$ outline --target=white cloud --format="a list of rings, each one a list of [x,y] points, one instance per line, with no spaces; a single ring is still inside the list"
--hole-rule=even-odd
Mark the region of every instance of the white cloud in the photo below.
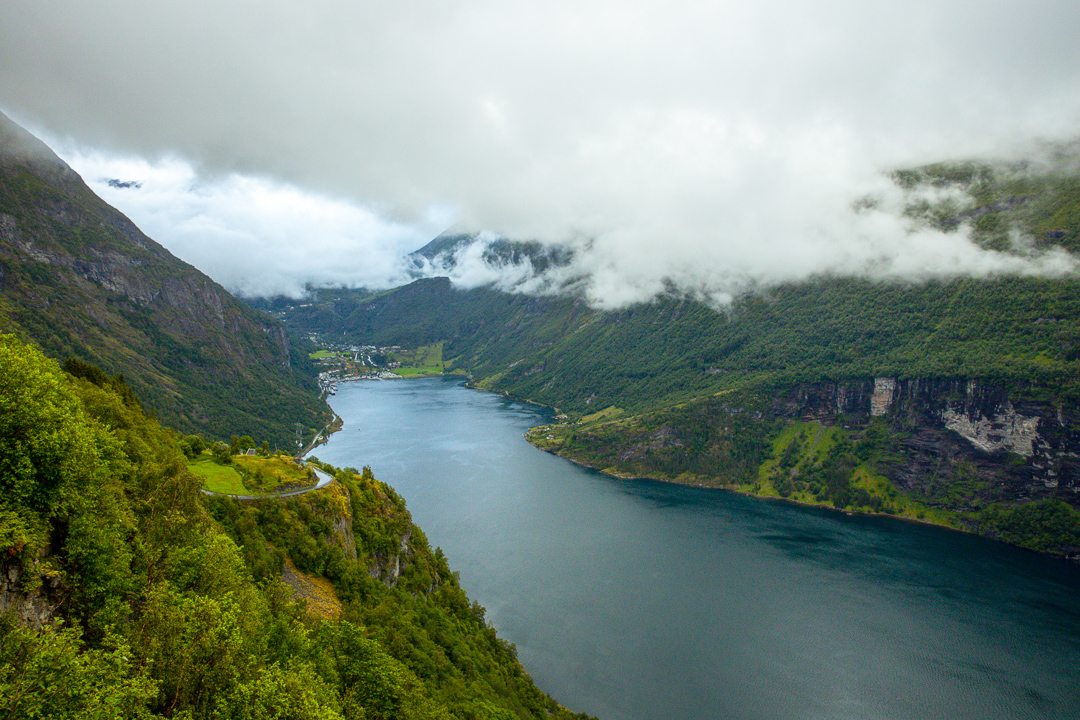
[[[204,0],[127,1],[9,0],[0,9],[0,101],[20,120],[111,155],[182,158],[198,171],[197,185],[235,198],[240,177],[376,211],[377,226],[422,234],[433,208],[454,208],[454,217],[473,229],[547,240],[594,238],[591,294],[609,304],[658,288],[665,277],[708,288],[834,272],[895,272],[934,273],[1002,271],[1014,261],[929,236],[909,235],[898,221],[850,214],[851,200],[880,188],[882,170],[947,158],[1000,152],[1019,139],[1070,137],[1080,128],[1080,66],[1075,61],[1075,39],[1080,36],[1080,5],[1073,1],[908,0],[902,2],[755,0],[709,3],[686,0],[555,0],[515,3],[486,0],[414,0],[380,5],[332,0],[302,4],[268,0],[256,8]],[[321,271],[291,254],[305,209],[292,227],[285,221],[228,225],[242,240],[288,260],[273,266],[288,281],[388,270],[378,256],[367,266],[353,262],[345,230],[333,230]]]
[[[306,285],[339,285],[383,288],[409,281],[401,255],[423,244],[449,222],[449,216],[434,209],[427,219],[413,226],[390,222],[371,210],[261,178],[232,174],[203,181],[189,163],[172,157],[150,162],[135,158],[117,158],[95,153],[83,153],[60,143],[60,153],[108,203],[123,209],[148,235],[163,242],[175,255],[199,268],[232,291],[243,295],[302,295]],[[115,187],[109,180],[138,184],[130,187]]]

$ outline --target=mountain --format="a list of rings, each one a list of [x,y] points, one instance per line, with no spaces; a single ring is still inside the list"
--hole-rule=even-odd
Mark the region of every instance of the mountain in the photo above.
[[[71,169],[44,144],[9,119],[0,114],[0,320],[7,331],[38,345],[47,354],[62,361],[71,355],[122,376],[161,421],[180,431],[220,437],[244,433],[290,448],[295,439],[294,422],[320,429],[329,417],[327,407],[317,400],[315,373],[302,342],[291,336],[280,322],[241,303],[213,281],[140,232],[130,220],[96,196]]]
[[[416,345],[440,342],[446,367],[467,373],[478,386],[558,408],[566,420],[531,435],[534,444],[607,472],[733,489],[855,511],[887,513],[932,521],[1070,557],[1080,557],[1080,280],[1066,272],[1056,277],[1010,276],[889,282],[847,277],[821,277],[747,293],[721,309],[675,291],[616,311],[598,310],[572,294],[537,297],[487,287],[459,290],[446,278],[428,278],[382,294],[326,289],[284,314],[294,328],[362,343]],[[896,174],[896,183],[912,189],[951,188],[944,200],[922,201],[931,193],[916,193],[906,212],[914,221],[947,230],[969,224],[975,242],[996,252],[1024,255],[1080,250],[1080,178],[1072,153],[1048,165],[938,164]]]
[[[479,247],[479,259],[491,266],[500,268],[529,266],[530,272],[543,273],[553,268],[570,266],[575,254],[572,247],[546,244],[535,241],[522,241],[493,236],[486,237],[479,233],[458,233],[448,232],[440,235],[424,246],[408,255],[418,275],[429,275],[432,267],[450,271],[458,266],[460,256],[472,247]]]
[[[376,480],[370,471],[320,465],[336,482],[298,497],[246,503],[229,497],[208,498],[187,468],[176,429],[213,435],[245,434],[291,446],[294,421],[321,428],[326,419],[306,351],[280,322],[237,301],[198,271],[179,261],[89,191],[78,176],[44,145],[0,115],[0,320],[6,333],[0,336],[0,709],[8,717],[289,718],[316,720],[494,718],[579,718],[536,687],[517,658],[515,647],[497,636],[480,605],[470,601],[440,549],[432,548],[394,489]]]
[[[468,598],[442,551],[431,547],[398,495],[368,471],[321,466],[336,482],[298,497],[246,502],[226,497],[207,498],[186,467],[177,435],[145,415],[129,387],[96,371],[77,378],[11,335],[0,335],[0,689],[0,714],[21,718],[288,718],[298,720],[441,720],[476,718],[579,718],[538,689],[518,661],[514,646],[497,637],[482,608]]]

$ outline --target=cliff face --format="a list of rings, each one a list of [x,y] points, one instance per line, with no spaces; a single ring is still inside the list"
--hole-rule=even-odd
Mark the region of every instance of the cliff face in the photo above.
[[[14,618],[19,625],[36,631],[54,621],[57,611],[57,602],[51,597],[59,588],[59,579],[44,574],[27,578],[21,561],[9,555],[0,562],[0,615],[8,615]],[[37,568],[37,562],[31,566]]]
[[[305,504],[329,526],[327,541],[331,544],[341,549],[344,557],[350,560],[357,560],[357,550],[353,527],[353,516],[350,490],[340,483],[333,483],[298,498],[294,502]]]
[[[805,384],[774,393],[771,410],[779,417],[817,420],[826,424],[865,425],[876,417],[891,422],[899,431],[901,455],[887,465],[887,475],[899,488],[933,497],[934,486],[957,479],[966,483],[979,501],[1012,503],[1054,497],[1080,508],[1080,411],[1050,400],[1027,399],[1017,393],[981,380],[924,380],[881,377],[861,382]]]
[[[408,561],[415,553],[409,543],[412,534],[411,527],[398,537],[398,543],[395,551],[374,551],[370,557],[371,563],[368,569],[369,575],[373,578],[393,588],[401,576],[403,560]]]
[[[326,408],[315,399],[314,374],[276,319],[245,306],[206,276],[143,234],[131,221],[92,193],[78,175],[41,143],[0,114],[0,315],[8,331],[34,342],[55,359],[77,356],[112,373],[120,372],[144,402],[168,425],[186,432],[202,432],[212,435],[247,434],[286,445],[292,438],[294,421],[318,427]]]

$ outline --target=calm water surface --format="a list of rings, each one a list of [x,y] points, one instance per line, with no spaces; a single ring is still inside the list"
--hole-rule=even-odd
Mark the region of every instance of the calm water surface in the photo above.
[[[567,706],[608,720],[673,718],[796,719],[1080,718],[1080,568],[982,539],[899,521],[858,517],[670,484],[612,479],[535,449],[523,440],[525,430],[546,420],[541,409],[463,387],[458,379],[352,383],[331,399],[346,426],[314,455],[337,466],[372,467],[376,477],[395,486],[434,546],[442,546],[471,598],[483,604],[501,636],[516,644],[521,660],[539,686]]]

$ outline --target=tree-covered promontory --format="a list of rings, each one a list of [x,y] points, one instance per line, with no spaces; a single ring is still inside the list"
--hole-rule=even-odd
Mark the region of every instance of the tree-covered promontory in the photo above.
[[[296,501],[277,500],[245,505],[224,498],[210,502],[186,468],[178,434],[147,417],[122,379],[83,369],[77,377],[11,336],[0,337],[0,609],[0,716],[95,718],[525,718],[576,717],[535,688],[508,645],[485,623],[483,610],[467,598],[441,551],[431,549],[394,491],[365,472],[333,469],[339,482]],[[337,618],[321,619],[292,597],[281,576],[286,565],[336,584],[340,612]],[[400,551],[403,534],[410,542],[394,578],[380,572],[391,550]],[[352,538],[347,552],[334,534]]]

